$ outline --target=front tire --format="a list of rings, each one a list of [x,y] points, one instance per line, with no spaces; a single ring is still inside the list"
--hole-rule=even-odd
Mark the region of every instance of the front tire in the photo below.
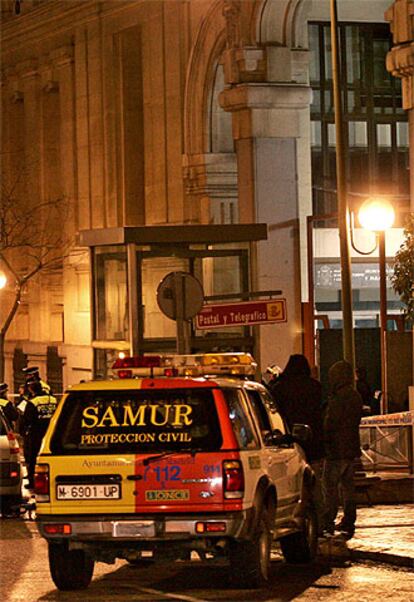
[[[294,533],[282,538],[280,542],[281,547],[284,558],[289,563],[297,564],[302,563],[308,563],[313,561],[317,553],[318,530],[317,517],[316,512],[313,506],[309,505],[306,510],[303,519],[302,527],[301,531]]]
[[[252,540],[238,542],[234,542],[230,548],[229,556],[230,560],[231,578],[232,584],[238,587],[245,588],[258,588],[264,586],[267,582],[269,578],[270,562],[270,554],[272,537],[267,518],[267,516],[264,512],[259,521],[257,532]]]
[[[58,589],[64,591],[83,589],[87,588],[91,581],[94,568],[94,560],[81,549],[69,550],[67,542],[61,543],[49,542],[49,562],[50,570],[53,581]]]

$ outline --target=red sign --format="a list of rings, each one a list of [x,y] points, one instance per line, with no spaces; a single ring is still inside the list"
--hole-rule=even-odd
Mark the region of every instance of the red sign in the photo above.
[[[273,299],[275,300],[255,301],[248,301],[244,302],[204,305],[202,309],[196,316],[196,329],[211,329],[271,323],[287,321],[286,304],[286,299]]]

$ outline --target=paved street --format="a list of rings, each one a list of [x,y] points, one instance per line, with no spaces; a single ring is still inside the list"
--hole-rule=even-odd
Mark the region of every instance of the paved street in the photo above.
[[[382,505],[358,509],[357,527],[355,537],[348,542],[347,546],[354,553],[358,553],[359,558],[368,558],[401,564],[414,568],[414,504],[404,504],[400,505]]]
[[[49,574],[46,543],[38,536],[34,521],[12,519],[0,521],[1,537],[1,599],[8,602],[68,601],[75,602],[159,602],[169,600],[188,602],[238,601],[242,602],[285,601],[296,599],[313,601],[326,599],[368,602],[380,599],[405,602],[414,601],[414,572],[408,568],[380,564],[381,556],[379,552],[376,562],[359,562],[330,555],[322,556],[313,566],[287,566],[276,552],[273,557],[271,576],[269,587],[258,591],[229,589],[226,564],[208,564],[199,562],[156,565],[149,562],[140,566],[133,566],[121,560],[114,565],[97,564],[91,586],[86,590],[75,592],[57,592]],[[413,558],[414,547],[410,547],[413,530],[413,505],[397,507],[376,507],[360,509],[358,534],[349,546],[355,551],[365,541],[365,548],[373,550],[380,539],[393,541],[393,553],[395,557],[408,551]]]

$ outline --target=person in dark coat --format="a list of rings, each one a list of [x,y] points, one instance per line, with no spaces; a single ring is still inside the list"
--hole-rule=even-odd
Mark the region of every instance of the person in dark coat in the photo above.
[[[333,535],[335,528],[335,520],[337,515],[339,503],[339,488],[342,496],[343,517],[336,529],[341,531],[346,538],[350,538],[355,534],[356,508],[354,478],[355,459],[359,458],[361,454],[361,449],[359,429],[362,413],[362,398],[354,387],[353,370],[349,362],[342,360],[332,365],[328,373],[330,392],[324,423],[326,458],[324,477],[324,485],[327,508],[325,522],[327,532]]]
[[[14,430],[16,422],[18,418],[18,412],[13,402],[8,399],[8,387],[7,383],[0,383],[0,405],[6,418],[10,424],[10,425]]]
[[[56,398],[49,393],[45,392],[37,378],[26,381],[29,397],[26,402],[22,419],[21,426],[24,442],[24,451],[27,468],[28,483],[25,487],[32,490],[34,484],[34,476],[36,461],[41,445],[44,436],[51,418],[57,406]]]
[[[25,392],[28,398],[30,396],[28,386],[28,382],[33,381],[37,381],[40,385],[44,393],[52,395],[53,394],[50,387],[48,383],[41,379],[38,366],[31,366],[30,367],[26,367],[22,369],[22,371],[25,377]]]
[[[270,390],[278,406],[280,413],[285,419],[291,431],[294,424],[307,424],[311,428],[312,436],[309,442],[303,444],[306,456],[314,471],[316,478],[314,494],[314,499],[318,520],[320,534],[324,526],[325,507],[322,486],[322,476],[325,453],[324,447],[322,390],[321,383],[311,376],[311,369],[305,356],[301,354],[295,354],[290,356],[285,368],[279,378],[273,385],[269,385]]]
[[[376,399],[373,391],[367,380],[367,371],[365,367],[361,366],[356,368],[355,375],[356,373],[356,389],[360,394],[362,399],[363,405],[369,407],[371,415],[376,415],[380,413],[379,401]]]

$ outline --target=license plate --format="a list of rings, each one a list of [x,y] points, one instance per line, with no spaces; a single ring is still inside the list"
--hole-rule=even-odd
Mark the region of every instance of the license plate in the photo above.
[[[94,485],[63,485],[58,484],[56,490],[56,496],[58,500],[67,500],[88,499],[92,500],[105,499],[120,499],[120,484]]]

